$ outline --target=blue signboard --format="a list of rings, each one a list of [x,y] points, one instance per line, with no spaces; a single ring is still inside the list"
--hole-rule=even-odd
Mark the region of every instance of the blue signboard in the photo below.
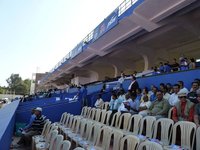
[[[95,28],[93,34],[93,42],[95,41],[100,37],[111,29],[118,24],[118,9],[117,9],[114,11]]]
[[[70,52],[71,54],[70,53],[71,58],[73,58],[78,55],[78,54],[82,52],[83,43],[82,42],[80,43]]]

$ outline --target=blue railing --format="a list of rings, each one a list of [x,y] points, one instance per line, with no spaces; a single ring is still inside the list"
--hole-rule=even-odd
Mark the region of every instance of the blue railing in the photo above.
[[[93,30],[72,50],[59,62],[56,64],[54,68],[50,70],[49,74],[48,74],[42,79],[40,83],[42,83],[47,80],[51,75],[52,74],[57,71],[65,64],[78,55],[85,49],[86,49],[88,45],[94,42],[107,32],[113,28],[117,25],[119,20],[121,20],[123,15],[129,8],[133,7],[134,9],[143,2],[145,0],[124,0],[116,9]],[[133,10],[133,9],[131,10],[132,12]]]

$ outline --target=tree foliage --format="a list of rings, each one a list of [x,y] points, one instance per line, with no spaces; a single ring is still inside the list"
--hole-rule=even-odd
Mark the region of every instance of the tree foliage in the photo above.
[[[31,80],[29,79],[22,80],[22,79],[19,74],[11,74],[11,76],[5,81],[7,81],[9,90],[14,91],[15,91],[15,94],[24,95],[29,94],[31,84]]]

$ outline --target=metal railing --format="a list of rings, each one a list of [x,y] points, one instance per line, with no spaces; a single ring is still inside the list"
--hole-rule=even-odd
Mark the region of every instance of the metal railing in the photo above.
[[[118,9],[118,17],[119,17],[127,10],[137,2],[139,0],[125,0],[115,9]],[[46,80],[48,80],[48,78],[50,75],[51,74],[59,67],[68,60],[71,59],[71,55],[72,51],[71,51],[64,57],[63,58],[63,59],[56,64],[55,67],[50,70],[48,75],[47,75],[42,79],[40,83],[42,83]],[[83,44],[83,46],[87,44],[90,44],[91,40],[92,42],[94,30],[93,30],[81,41]]]

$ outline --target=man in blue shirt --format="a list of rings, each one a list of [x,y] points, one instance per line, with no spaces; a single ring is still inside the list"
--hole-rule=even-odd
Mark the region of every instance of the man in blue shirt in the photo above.
[[[36,117],[35,112],[35,108],[33,108],[31,112],[31,114],[32,114],[28,124],[23,128],[23,132],[24,130],[25,132],[29,130],[32,124]]]
[[[138,96],[134,93],[132,93],[130,94],[131,98],[131,102],[130,100],[128,106],[126,103],[125,108],[127,108],[131,114],[137,114],[139,109],[140,101],[140,100],[136,98]]]

